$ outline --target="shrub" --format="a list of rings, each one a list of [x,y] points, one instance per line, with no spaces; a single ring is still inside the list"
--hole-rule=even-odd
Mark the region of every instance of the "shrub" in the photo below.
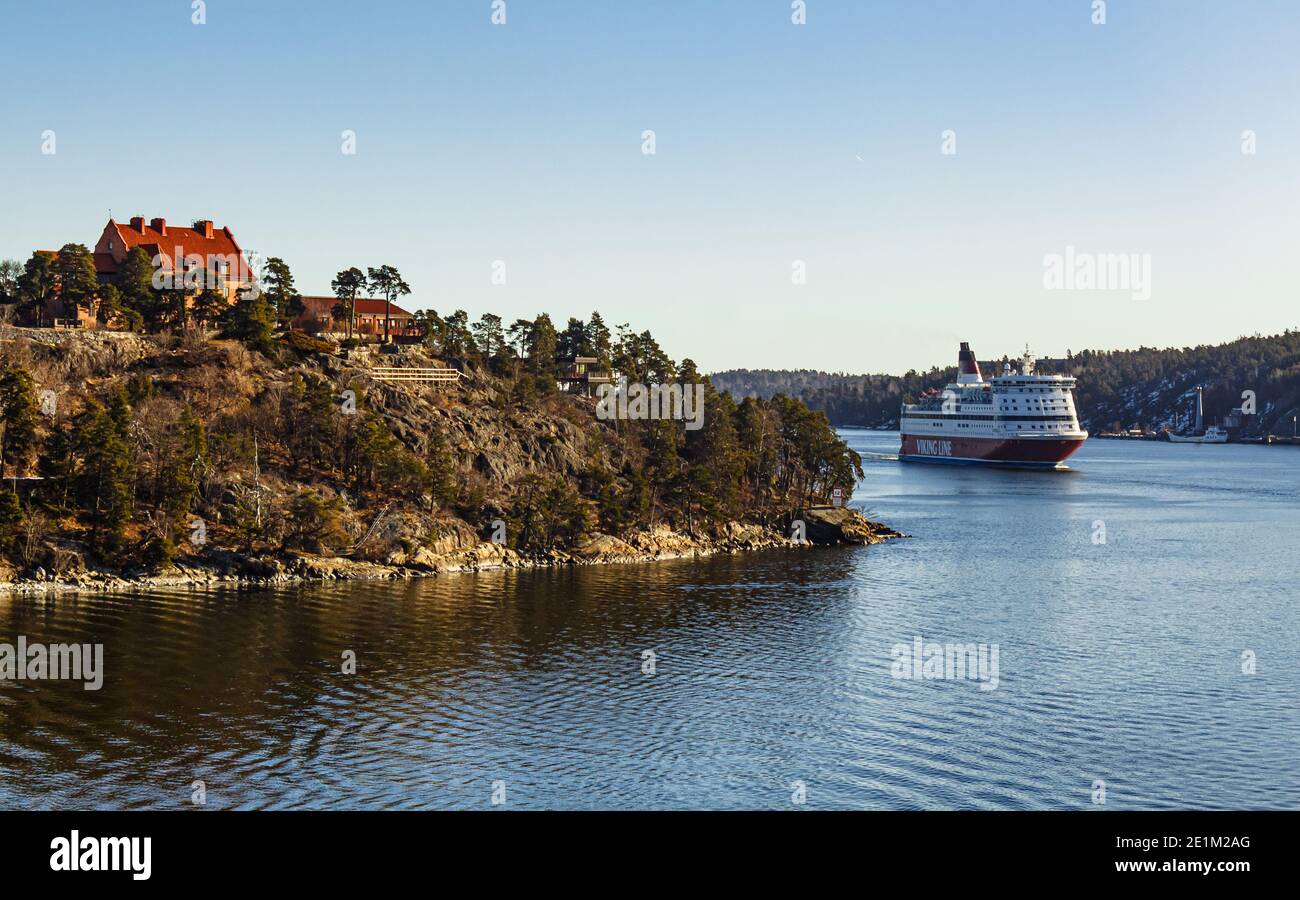
[[[319,353],[335,353],[339,347],[330,341],[313,336],[301,331],[290,331],[281,337],[281,341],[297,354],[304,356]]]

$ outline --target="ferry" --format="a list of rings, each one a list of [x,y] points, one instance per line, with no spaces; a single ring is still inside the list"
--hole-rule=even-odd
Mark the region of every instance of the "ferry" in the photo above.
[[[960,343],[957,380],[942,391],[930,391],[914,404],[902,404],[900,416],[901,443],[899,457],[901,461],[1058,468],[1083,445],[1089,434],[1079,426],[1073,393],[1077,380],[1069,376],[1035,374],[1034,357],[1026,350],[1016,374],[1008,363],[1001,374],[986,382],[967,342]]]

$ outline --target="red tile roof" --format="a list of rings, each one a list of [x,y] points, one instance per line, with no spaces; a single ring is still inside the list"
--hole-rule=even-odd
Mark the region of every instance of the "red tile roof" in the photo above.
[[[324,317],[331,316],[333,308],[339,301],[336,296],[302,296],[306,315],[314,317]],[[355,314],[369,316],[376,315],[382,318],[385,314],[385,303],[384,299],[366,298],[357,298],[355,305]],[[411,313],[394,304],[390,304],[388,314],[390,318],[399,318],[410,317]]]
[[[385,316],[385,303],[384,299],[358,298],[355,302],[356,314]],[[409,316],[412,314],[394,304],[388,304],[389,316]]]
[[[215,256],[236,257],[238,261],[237,266],[231,266],[230,277],[252,276],[251,270],[243,256],[242,251],[228,228],[212,229],[210,238],[195,228],[165,224],[165,233],[138,218],[131,223],[124,224],[110,220],[110,225],[121,239],[124,250],[128,251],[138,246],[145,250],[151,258],[161,255],[164,259],[163,267],[171,269],[174,265],[174,257],[179,253],[182,257],[198,255],[207,263]]]

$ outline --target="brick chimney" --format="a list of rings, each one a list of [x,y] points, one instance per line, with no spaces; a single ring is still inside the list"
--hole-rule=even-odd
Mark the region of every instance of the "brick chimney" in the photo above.
[[[214,224],[212,220],[199,220],[194,223],[194,228],[206,239],[212,239],[214,236]]]
[[[143,216],[135,216],[130,219],[130,227],[143,234],[145,221]]]
[[[166,220],[163,218],[153,218],[150,223],[151,227],[158,231],[162,235],[166,236]]]

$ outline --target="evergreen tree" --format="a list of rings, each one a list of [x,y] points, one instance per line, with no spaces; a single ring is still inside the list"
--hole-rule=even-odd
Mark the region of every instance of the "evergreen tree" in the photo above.
[[[190,314],[194,321],[205,327],[218,322],[227,309],[227,299],[224,294],[212,287],[208,287],[201,291],[194,300],[190,310]]]
[[[0,487],[0,556],[14,556],[16,551],[24,517],[20,502],[15,492],[7,487]]]
[[[55,274],[60,285],[59,296],[68,313],[75,313],[77,308],[91,310],[98,295],[99,284],[92,254],[84,245],[71,243],[63,246],[60,250],[54,265]]]
[[[430,480],[429,472],[423,461],[410,452],[388,429],[381,418],[371,412],[366,412],[351,436],[353,450],[350,455],[352,483],[355,489],[381,491],[393,496],[409,496],[420,493],[428,487]]]
[[[241,341],[248,347],[268,355],[272,354],[275,346],[273,336],[276,319],[274,309],[257,290],[243,290],[235,304],[229,307],[223,317],[222,337]]]
[[[442,351],[448,356],[462,358],[471,355],[475,346],[473,334],[469,324],[468,315],[465,310],[458,309],[443,321],[444,330],[441,336]]]
[[[263,295],[270,306],[275,320],[286,323],[294,317],[294,300],[297,296],[291,271],[286,262],[278,257],[270,257],[265,262],[260,275]]]
[[[328,469],[332,467],[336,437],[336,402],[333,388],[325,379],[308,374],[294,376],[281,401],[281,420],[284,425],[283,434],[285,446],[289,450],[292,465],[296,468],[304,464]]]
[[[205,426],[190,407],[186,407],[177,425],[174,450],[169,461],[163,482],[164,488],[161,507],[171,525],[173,539],[187,528],[188,524],[186,520],[197,496],[201,477],[206,467],[207,439]]]
[[[40,455],[37,468],[45,481],[38,498],[48,510],[61,514],[69,511],[76,486],[79,462],[77,439],[82,436],[76,426],[56,422],[52,427],[45,443],[45,452]]]
[[[647,453],[645,465],[646,476],[649,483],[649,507],[651,524],[655,523],[661,506],[674,506],[684,486],[682,479],[683,472],[678,451],[682,431],[675,421],[660,419],[640,422]]]
[[[99,286],[99,306],[97,314],[97,319],[101,325],[108,325],[112,323],[120,323],[125,325],[128,330],[134,330],[142,324],[142,318],[132,310],[127,310],[123,307],[120,290],[113,283],[107,283]]]
[[[445,341],[446,323],[433,308],[425,310],[417,310],[412,317],[412,325],[423,332],[423,343],[434,352],[450,355],[446,353]]]
[[[478,322],[473,324],[472,328],[478,350],[484,359],[490,359],[505,348],[505,337],[500,316],[489,313],[484,313]]]
[[[54,297],[57,284],[57,277],[53,261],[49,255],[37,252],[26,263],[22,274],[17,281],[17,292],[20,312],[39,327],[45,327],[45,312],[47,304]]]
[[[450,450],[440,428],[435,425],[428,430],[425,462],[429,475],[429,492],[434,503],[441,506],[449,505],[456,499],[457,489],[455,466]]]
[[[557,357],[563,361],[571,361],[579,356],[591,357],[593,351],[587,333],[586,327],[581,319],[570,317],[564,331],[559,333],[557,340]]]
[[[539,391],[546,394],[556,392],[558,337],[549,315],[542,313],[535,318],[532,324],[532,333],[529,347],[528,364],[529,370],[536,378]]]
[[[36,448],[38,413],[33,380],[25,370],[10,366],[0,378],[0,477],[4,477],[12,465],[14,474],[20,475],[24,473]]]
[[[593,311],[585,327],[585,339],[590,351],[589,355],[594,356],[598,361],[601,368],[606,368],[610,365],[612,350],[610,331],[599,312]]]
[[[384,298],[387,304],[395,303],[398,298],[411,293],[411,289],[403,279],[397,269],[388,265],[384,265],[377,268],[367,268],[367,276],[369,288]],[[390,317],[386,310],[384,321],[384,342],[388,343],[390,339]]]
[[[297,491],[289,503],[286,528],[282,548],[304,550],[311,553],[325,554],[344,549],[349,545],[350,539],[343,522],[343,505],[336,496],[326,499],[314,490],[306,489]]]
[[[92,527],[91,546],[100,557],[111,562],[118,561],[123,550],[131,512],[133,479],[134,475],[128,440],[130,409],[124,392],[120,389],[113,395],[109,408],[93,398],[74,422],[75,444],[85,456],[75,481],[79,507],[86,512]]]
[[[738,495],[745,473],[735,422],[737,410],[729,394],[720,394],[708,386],[701,430],[687,431],[685,452],[691,464],[685,482],[686,506],[692,530],[694,509],[698,507],[705,517],[714,521],[726,521],[739,516]]]
[[[367,285],[366,274],[356,267],[351,267],[337,273],[331,283],[331,287],[339,301],[332,310],[334,319],[344,319],[347,323],[347,338],[352,339],[355,329],[355,316],[356,300]]]
[[[120,302],[123,309],[133,311],[146,327],[155,328],[160,324],[164,311],[159,295],[153,285],[155,268],[147,252],[139,247],[133,247],[117,271],[116,285],[120,294]],[[128,314],[128,321],[136,318]]]

